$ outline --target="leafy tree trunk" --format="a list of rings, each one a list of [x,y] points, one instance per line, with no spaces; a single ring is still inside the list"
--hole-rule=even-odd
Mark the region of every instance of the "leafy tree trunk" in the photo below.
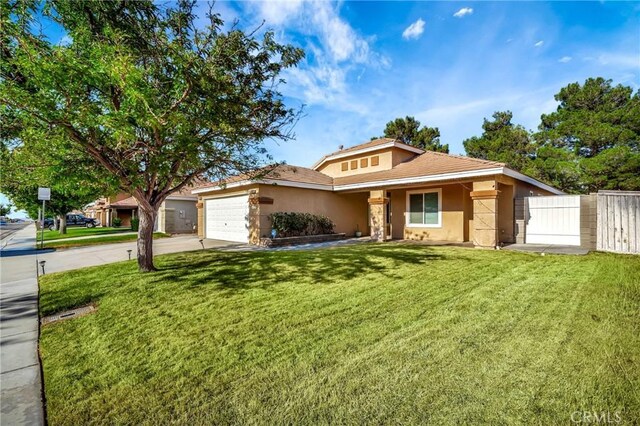
[[[57,221],[58,222],[57,226],[59,234],[66,234],[67,232],[66,219],[66,215],[60,215],[62,216],[58,216]]]
[[[139,270],[142,272],[156,271],[153,261],[153,231],[158,209],[155,207],[144,207],[141,204],[138,209],[139,213],[139,226],[137,244],[137,255]]]

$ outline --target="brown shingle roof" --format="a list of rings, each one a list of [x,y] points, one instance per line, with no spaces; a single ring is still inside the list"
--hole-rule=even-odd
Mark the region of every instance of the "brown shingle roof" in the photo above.
[[[218,187],[224,184],[228,184],[248,180],[255,178],[256,183],[262,180],[284,181],[325,185],[331,186],[334,180],[329,176],[320,172],[304,167],[288,165],[278,165],[263,175],[259,171],[254,175],[245,174],[234,176],[219,182],[210,182],[200,186],[197,189],[212,187]],[[264,172],[264,168],[260,171]]]
[[[459,156],[430,151],[426,152],[410,159],[389,170],[354,175],[336,178],[334,180],[334,185],[338,186],[343,185],[416,177],[465,172],[504,167],[504,163],[502,163]]]
[[[280,165],[254,181],[259,184],[260,180],[281,181],[315,184],[333,186],[378,182],[388,180],[459,173],[464,172],[470,172],[505,167],[503,163],[435,152],[427,151],[396,166],[392,169],[343,177],[333,178],[325,174],[308,168],[288,165]],[[238,175],[225,180],[223,184],[228,184],[250,180],[252,176],[246,175]],[[221,181],[204,185],[197,189],[222,186]]]
[[[116,202],[110,204],[109,207],[131,208],[136,208],[138,207],[138,203],[136,199],[132,196]]]

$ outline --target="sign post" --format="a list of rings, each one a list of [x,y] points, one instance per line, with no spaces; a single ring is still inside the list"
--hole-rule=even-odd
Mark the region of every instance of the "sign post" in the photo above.
[[[44,235],[45,213],[45,201],[50,200],[50,188],[38,187],[38,200],[42,200],[42,211],[41,234],[41,249],[45,248],[44,247]]]

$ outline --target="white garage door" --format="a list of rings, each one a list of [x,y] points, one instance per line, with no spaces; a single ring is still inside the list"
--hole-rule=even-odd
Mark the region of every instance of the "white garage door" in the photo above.
[[[525,229],[526,235],[526,243],[537,244],[572,245],[580,246],[580,196],[570,196],[551,196],[527,197],[528,211],[528,218]]]
[[[215,239],[238,242],[248,242],[249,233],[248,226],[248,216],[249,212],[248,195],[229,197],[205,200],[205,214],[206,230],[205,237],[209,239]]]

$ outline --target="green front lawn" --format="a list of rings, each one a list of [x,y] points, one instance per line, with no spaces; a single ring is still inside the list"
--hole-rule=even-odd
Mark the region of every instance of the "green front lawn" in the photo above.
[[[40,346],[43,361],[48,417],[50,424],[110,423],[115,424],[335,424],[409,424],[569,424],[574,411],[618,412],[626,424],[640,419],[640,257],[615,255],[559,256],[387,243],[308,251],[221,252],[209,250],[157,257],[158,272],[140,276],[133,261],[41,277],[41,314],[46,315],[93,301],[99,305],[97,314],[42,327]]]
[[[57,239],[74,238],[76,237],[95,236],[120,233],[125,232],[131,232],[131,228],[125,227],[113,228],[115,227],[96,227],[92,228],[80,227],[67,227],[67,234],[61,234],[57,231],[44,230],[44,239],[45,241]],[[40,241],[41,231],[37,232],[38,241]]]
[[[45,249],[56,248],[66,248],[113,243],[124,242],[137,240],[138,236],[137,234],[127,234],[125,235],[114,235],[96,236],[95,238],[74,240],[45,241],[44,246]],[[153,239],[169,237],[171,235],[159,232],[153,234]]]

